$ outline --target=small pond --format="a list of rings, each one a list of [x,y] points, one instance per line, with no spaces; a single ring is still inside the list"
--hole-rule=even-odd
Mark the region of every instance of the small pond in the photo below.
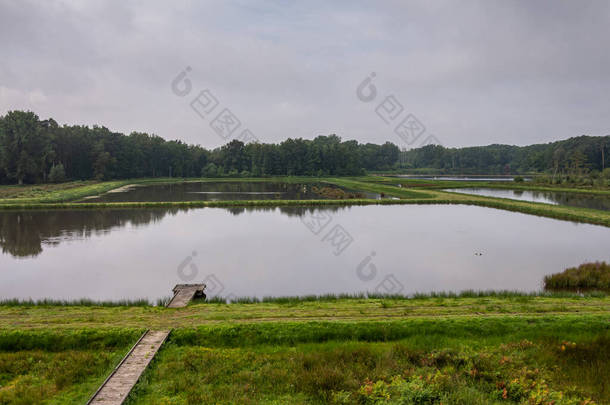
[[[469,194],[492,197],[505,198],[526,201],[586,208],[610,211],[610,195],[598,195],[592,194],[549,191],[516,190],[512,190],[489,188],[457,188],[455,189],[446,189],[443,191],[455,192]]]
[[[513,176],[462,176],[440,175],[436,176],[432,175],[394,175],[388,177],[398,177],[408,179],[434,180],[453,181],[480,181],[484,182],[497,181],[511,182],[515,180]],[[525,178],[523,179],[526,181],[531,181],[531,178]]]

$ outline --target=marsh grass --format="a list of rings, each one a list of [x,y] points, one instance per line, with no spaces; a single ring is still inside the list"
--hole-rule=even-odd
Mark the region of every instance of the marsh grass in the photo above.
[[[584,334],[564,329],[565,325],[557,329],[547,324],[538,332],[530,328],[527,339],[518,333],[469,336],[463,329],[458,333],[431,336],[421,333],[393,342],[365,342],[358,340],[339,340],[315,343],[308,342],[282,346],[266,344],[253,346],[239,345],[231,348],[185,344],[172,338],[145,375],[128,401],[128,405],[177,403],[182,404],[216,403],[325,404],[514,404],[518,403],[568,405],[583,404],[590,397],[606,404],[610,394],[604,380],[610,371],[610,338],[607,331],[597,335],[590,329]]]
[[[50,329],[38,330],[0,330],[0,352],[10,352],[28,350],[42,350],[51,352],[56,351],[88,349],[93,349],[100,350],[112,348],[125,347],[135,342],[144,331],[140,329],[125,328],[95,329],[86,328],[59,331]]]
[[[334,321],[288,322],[271,322],[209,325],[205,325],[194,328],[185,328],[177,329],[172,332],[171,341],[180,345],[187,345],[213,347],[240,347],[262,345],[291,345],[305,343],[319,343],[333,341],[351,341],[382,342],[395,341],[416,336],[424,337],[428,339],[441,338],[484,338],[512,336],[516,338],[532,338],[552,333],[558,336],[562,333],[577,335],[593,334],[610,330],[610,326],[604,316],[585,316],[571,315],[536,317],[519,317],[499,315],[482,320],[477,317],[443,318],[437,319],[422,319],[414,318],[402,320],[348,322]]]
[[[36,331],[0,331],[0,404],[51,404],[84,403],[119,361],[142,332],[134,329],[112,329],[110,330]]]
[[[605,262],[596,262],[592,263],[584,263],[577,267],[569,268],[560,273],[549,275],[544,278],[544,288],[548,290],[584,291],[597,290],[610,291],[610,265]]]
[[[293,305],[301,303],[314,302],[335,302],[343,300],[394,300],[398,301],[413,300],[469,298],[506,298],[510,299],[544,297],[549,298],[602,298],[607,296],[607,292],[599,291],[576,292],[572,291],[537,291],[527,292],[508,290],[465,290],[458,292],[444,291],[424,293],[404,294],[387,294],[372,292],[349,293],[294,296],[265,296],[261,298],[248,296],[232,298],[217,296],[194,300],[193,304],[207,303],[212,304],[252,304],[267,303]]]
[[[158,298],[156,301],[156,306],[159,307],[166,307],[169,303],[173,297],[171,296],[166,296],[164,297]]]
[[[123,350],[115,349],[108,351],[82,350],[68,350],[60,352],[47,352],[38,350],[22,351],[11,353],[0,353],[0,404],[50,404],[85,403],[90,394],[110,371],[119,360]]]
[[[101,300],[101,301],[84,298],[72,300],[42,299],[35,300],[29,299],[15,299],[4,299],[0,300],[0,306],[15,307],[27,307],[62,306],[73,306],[96,307],[127,307],[140,306],[138,307],[152,306],[153,304],[146,299],[137,299],[131,300],[127,299],[121,300]]]
[[[334,302],[339,300],[352,299],[366,299],[366,293],[360,293],[352,294],[346,293],[341,294],[330,294],[314,295],[292,296],[265,296],[261,298],[253,296],[230,297],[214,296],[208,297],[204,299],[196,299],[191,302],[194,304],[198,304],[202,303],[211,304],[258,304],[262,303],[277,304],[286,304],[290,305],[308,302]]]

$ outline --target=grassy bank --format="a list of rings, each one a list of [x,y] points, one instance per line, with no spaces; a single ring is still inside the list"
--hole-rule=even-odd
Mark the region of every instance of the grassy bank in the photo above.
[[[23,205],[65,202],[77,200],[88,196],[100,194],[130,183],[123,181],[95,182],[89,181],[87,182],[73,182],[54,185],[14,186],[0,186],[0,205],[8,204],[10,205],[14,204]]]
[[[280,298],[261,303],[234,303],[230,304],[197,302],[178,310],[152,306],[115,307],[105,306],[96,307],[84,306],[0,306],[0,326],[5,330],[27,330],[90,328],[104,328],[110,325],[125,328],[151,328],[164,329],[194,327],[201,325],[221,325],[227,322],[248,323],[330,321],[360,322],[371,321],[390,321],[400,319],[436,319],[491,318],[503,316],[539,317],[553,315],[610,315],[610,296],[596,294],[581,296],[574,294],[540,295],[516,295],[489,295],[477,297],[436,297],[426,296],[408,299],[400,298],[346,298],[322,300],[303,300]]]
[[[414,179],[384,176],[368,176],[357,178],[361,181],[364,181],[395,186],[400,185],[405,188],[422,190],[429,189],[466,188],[491,188],[517,190],[548,191],[575,193],[606,196],[610,195],[610,189],[602,187],[579,187],[560,185],[541,184],[533,182],[495,181],[469,181]]]
[[[142,331],[134,330],[85,330],[67,331],[0,331],[0,404],[53,404],[84,403],[97,388],[138,338]]]

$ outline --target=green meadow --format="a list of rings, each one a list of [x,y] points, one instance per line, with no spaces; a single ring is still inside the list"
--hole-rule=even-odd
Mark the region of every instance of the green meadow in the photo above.
[[[84,403],[145,328],[172,328],[169,339],[130,395],[128,404],[199,404],[203,403],[336,404],[601,404],[610,402],[610,392],[606,381],[610,365],[610,298],[605,294],[542,293],[538,294],[469,292],[462,294],[431,294],[412,297],[287,297],[237,303],[196,301],[185,308],[173,309],[150,305],[88,305],[26,302],[0,306],[0,403]],[[22,396],[34,402],[19,402]],[[51,371],[58,368],[65,371],[59,374]]]

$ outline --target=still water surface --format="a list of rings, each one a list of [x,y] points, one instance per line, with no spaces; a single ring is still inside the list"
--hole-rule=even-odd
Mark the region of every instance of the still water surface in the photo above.
[[[243,296],[294,295],[371,291],[408,293],[446,290],[483,289],[513,289],[531,291],[539,288],[543,276],[586,261],[610,259],[610,228],[574,223],[480,207],[440,206],[362,206],[307,209],[298,207],[256,209],[234,208],[97,210],[0,212],[0,297],[73,299],[84,297],[95,299],[148,298],[152,300],[169,295],[174,283],[206,281],[214,294]]]
[[[477,195],[492,197],[505,198],[527,201],[586,208],[610,211],[610,195],[595,195],[591,194],[549,191],[513,190],[486,188],[458,188],[456,189],[446,189],[446,191]]]
[[[462,176],[440,175],[436,176],[432,175],[394,175],[388,177],[397,177],[409,179],[432,180],[459,181],[485,181],[483,182],[498,181],[510,182],[514,181],[514,177],[510,176]],[[531,181],[531,178],[524,178],[525,181]]]

